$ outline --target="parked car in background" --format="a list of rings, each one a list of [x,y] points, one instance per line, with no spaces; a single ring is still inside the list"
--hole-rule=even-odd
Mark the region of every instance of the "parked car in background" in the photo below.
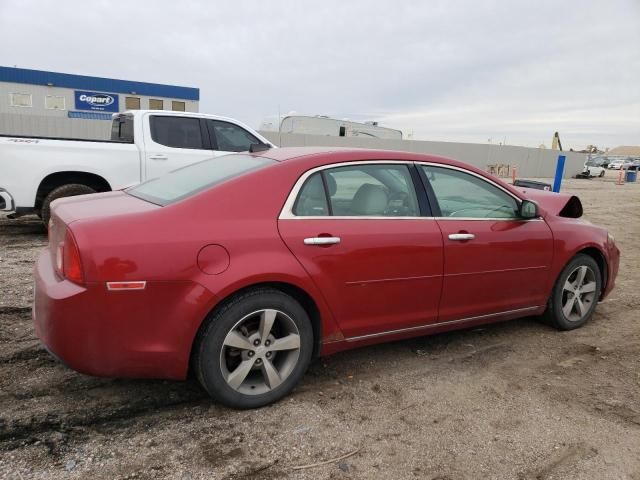
[[[36,333],[47,348],[73,369],[96,376],[184,379],[191,370],[214,399],[234,408],[260,407],[282,398],[300,381],[312,357],[356,347],[538,314],[561,331],[581,327],[615,285],[620,253],[612,236],[605,229],[580,220],[582,205],[576,196],[511,186],[470,165],[430,155],[370,150],[287,148],[252,154],[237,154],[206,160],[126,190],[57,200],[53,204],[48,247],[36,262],[33,317]]]
[[[613,169],[618,170],[622,169],[626,170],[632,163],[633,162],[629,159],[617,159],[611,161],[608,166],[608,169]]]
[[[139,110],[113,115],[111,140],[89,140],[0,135],[0,211],[13,212],[13,217],[36,212],[46,225],[50,214],[50,204],[55,199],[69,196],[122,189],[162,175],[172,170],[209,158],[233,152],[246,151],[254,144],[273,146],[269,141],[245,125],[233,119],[218,116],[187,112]]]
[[[640,170],[640,159],[634,159],[631,164],[628,168],[628,169],[633,170]]]
[[[582,176],[595,177],[604,177],[607,169],[603,165],[603,160],[599,159],[590,159],[585,162],[582,174]]]

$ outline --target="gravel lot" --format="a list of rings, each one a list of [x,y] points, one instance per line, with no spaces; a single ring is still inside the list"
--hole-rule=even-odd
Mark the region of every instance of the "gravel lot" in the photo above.
[[[0,478],[148,479],[296,478],[559,479],[640,479],[640,300],[635,291],[639,284],[640,183],[616,186],[613,172],[603,179],[566,181],[562,190],[580,195],[587,220],[609,227],[623,252],[616,290],[598,308],[592,322],[578,331],[560,333],[529,319],[356,350],[316,361],[295,393],[278,404],[255,411],[237,412],[214,405],[194,381],[182,382],[116,380],[85,377],[56,362],[37,342],[30,319],[32,263],[47,237],[35,216],[14,221],[0,220]],[[358,450],[347,459],[301,470],[292,468],[342,456]]]

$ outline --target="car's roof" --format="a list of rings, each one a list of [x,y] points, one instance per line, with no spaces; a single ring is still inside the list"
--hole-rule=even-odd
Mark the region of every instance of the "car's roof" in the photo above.
[[[333,163],[337,161],[374,160],[393,160],[426,161],[457,165],[459,161],[435,155],[424,154],[402,151],[341,147],[282,147],[284,148],[271,149],[254,154],[256,155],[263,156],[280,162],[301,160],[310,161],[316,161],[318,166]]]

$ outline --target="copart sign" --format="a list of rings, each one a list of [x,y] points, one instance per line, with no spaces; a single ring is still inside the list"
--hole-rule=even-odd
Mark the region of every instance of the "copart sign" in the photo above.
[[[94,111],[117,112],[119,111],[118,94],[113,94],[85,91],[75,91],[75,106],[76,110],[90,110]]]

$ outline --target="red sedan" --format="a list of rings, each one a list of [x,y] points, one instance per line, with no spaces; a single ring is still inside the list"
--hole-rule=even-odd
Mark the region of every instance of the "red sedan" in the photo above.
[[[48,349],[74,370],[100,376],[184,379],[191,368],[210,395],[225,405],[244,409],[266,405],[286,395],[302,377],[312,357],[360,346],[538,314],[563,331],[581,326],[592,316],[597,303],[613,289],[619,262],[619,251],[607,230],[579,220],[583,207],[575,196],[515,188],[469,165],[438,157],[400,152],[338,149],[275,149],[255,154],[235,154],[204,161],[124,191],[61,199],[53,204],[49,245],[36,262],[33,318],[37,334]]]

